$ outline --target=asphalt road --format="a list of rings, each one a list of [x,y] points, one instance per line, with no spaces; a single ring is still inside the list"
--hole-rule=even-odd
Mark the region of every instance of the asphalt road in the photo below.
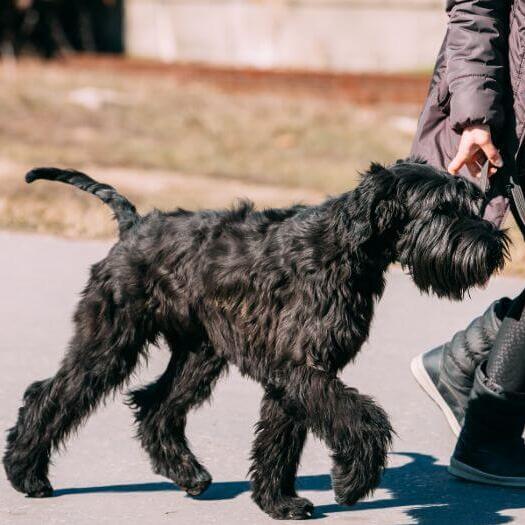
[[[445,468],[455,441],[442,416],[411,379],[408,362],[415,354],[444,340],[499,296],[518,292],[524,286],[521,280],[496,278],[486,290],[473,292],[471,299],[458,304],[421,296],[407,276],[393,269],[384,298],[377,309],[371,337],[355,364],[348,366],[343,375],[344,381],[376,397],[391,415],[397,434],[388,470],[380,487],[372,498],[347,509],[335,504],[330,486],[328,453],[323,444],[310,437],[299,474],[299,491],[316,504],[315,518],[324,523],[454,525],[491,525],[514,522],[525,523],[525,491],[488,487],[460,482],[448,476]],[[246,474],[253,427],[257,417],[261,388],[232,371],[218,386],[212,403],[190,416],[188,432],[194,449],[214,476],[214,483],[200,499],[191,499],[166,480],[152,473],[147,459],[135,438],[131,414],[118,395],[100,409],[69,443],[66,451],[56,457],[51,477],[57,496],[46,500],[31,500],[12,490],[2,474],[0,478],[0,524],[185,524],[257,524],[272,523],[251,501]],[[108,243],[67,241],[46,237],[0,233],[0,428],[2,432],[14,422],[22,392],[30,382],[54,374],[71,332],[70,317],[90,264],[106,254]],[[167,362],[167,350],[152,349],[150,364],[139,372],[133,383],[143,383],[159,374]]]

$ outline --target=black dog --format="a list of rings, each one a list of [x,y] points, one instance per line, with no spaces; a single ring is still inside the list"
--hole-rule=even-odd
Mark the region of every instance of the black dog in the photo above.
[[[230,211],[154,211],[140,218],[133,205],[108,185],[100,184],[82,173],[48,168],[34,170],[27,175],[28,183],[41,178],[69,183],[97,196],[114,209],[121,237],[105,259],[95,264],[74,318],[75,334],[60,369],[53,378],[34,383],[27,389],[16,425],[10,431],[3,465],[14,488],[33,497],[51,496],[53,490],[47,478],[50,455],[105,397],[127,380],[149,345],[162,335],[172,352],[168,368],[156,382],[131,394],[142,442],[156,472],[169,478],[191,495],[201,494],[211,482],[211,476],[195,458],[185,439],[186,412],[207,400],[217,379],[232,362],[244,374],[261,383],[265,390],[252,456],[251,476],[255,503],[274,518],[305,518],[312,514],[312,503],[296,495],[294,483],[307,430],[322,438],[331,450],[334,463],[332,478],[337,502],[350,505],[371,492],[378,485],[393,432],[386,414],[373,400],[344,385],[336,375],[354,357],[368,336],[375,301],[382,295],[386,268],[396,260],[408,269],[420,290],[459,300],[470,287],[484,284],[493,272],[504,265],[508,238],[479,216],[484,200],[482,193],[468,182],[416,162],[400,162],[387,169],[374,164],[355,190],[317,205],[255,211],[249,203]]]

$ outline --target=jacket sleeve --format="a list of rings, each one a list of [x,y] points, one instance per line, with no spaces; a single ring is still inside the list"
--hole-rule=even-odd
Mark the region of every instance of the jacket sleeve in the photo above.
[[[449,17],[448,35],[446,50],[446,78],[450,94],[450,113],[451,125],[456,132],[461,133],[465,127],[476,124],[487,124],[496,133],[502,128],[504,119],[503,98],[505,90],[510,89],[507,85],[508,39],[508,32],[511,4],[511,0],[447,0],[447,10]]]

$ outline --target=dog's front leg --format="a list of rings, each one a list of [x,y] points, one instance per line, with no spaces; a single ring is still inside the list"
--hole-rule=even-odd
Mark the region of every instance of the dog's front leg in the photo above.
[[[256,427],[256,438],[253,445],[251,458],[253,462],[250,470],[253,493],[252,497],[259,507],[273,518],[280,519],[302,519],[310,517],[313,511],[313,505],[309,500],[298,497],[295,490],[295,478],[306,436],[306,424],[292,413],[284,411],[281,405],[267,393],[262,401],[261,410],[261,418]]]
[[[331,450],[334,463],[332,474],[333,486],[337,503],[351,505],[368,494],[378,485],[387,460],[387,453],[391,441],[392,431],[387,415],[370,397],[360,394],[357,390],[347,387],[335,376],[305,365],[294,370],[282,385],[284,393],[279,402],[287,411],[296,409],[298,413],[304,412],[304,419],[309,430],[325,441]]]

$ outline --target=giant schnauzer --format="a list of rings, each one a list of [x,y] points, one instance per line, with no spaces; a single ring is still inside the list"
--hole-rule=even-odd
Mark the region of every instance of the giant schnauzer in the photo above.
[[[338,503],[351,505],[378,486],[393,433],[387,415],[372,399],[338,380],[338,372],[354,358],[368,335],[375,302],[383,294],[386,268],[396,260],[409,271],[419,290],[459,300],[470,287],[485,284],[493,272],[503,266],[507,251],[507,236],[480,217],[485,197],[473,184],[418,162],[399,162],[387,168],[374,164],[355,189],[317,205],[255,211],[249,202],[227,211],[155,211],[140,217],[131,203],[110,186],[98,183],[83,173],[42,167],[27,174],[27,182],[43,179],[71,184],[100,198],[114,210],[121,236],[106,258],[94,265],[74,317],[75,332],[63,362],[55,377],[34,383],[26,390],[16,425],[9,431],[4,466],[14,488],[32,497],[49,497],[53,491],[47,476],[50,455],[108,394],[126,382],[151,343],[163,337],[172,353],[167,370],[153,383],[130,394],[130,402],[135,408],[140,440],[150,457],[154,471],[168,478],[192,496],[204,492],[212,478],[190,450],[185,434],[187,412],[207,400],[218,377],[232,364],[265,388],[252,453],[251,477],[254,501],[273,518],[301,519],[312,515],[312,503],[296,494],[294,483],[307,430],[322,438],[333,453],[333,488]]]

